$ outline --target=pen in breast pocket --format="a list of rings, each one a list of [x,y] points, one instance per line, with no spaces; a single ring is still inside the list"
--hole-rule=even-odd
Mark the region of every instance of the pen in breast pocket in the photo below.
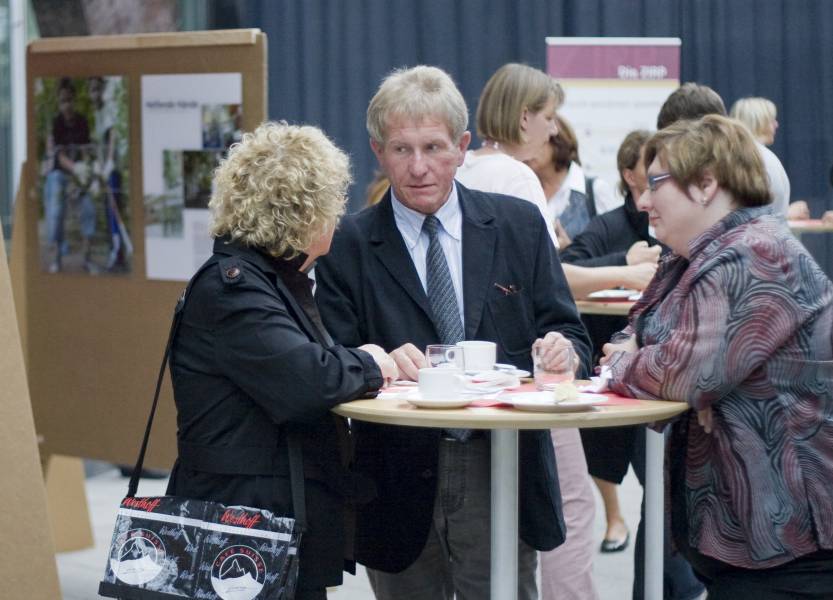
[[[505,295],[509,295],[514,294],[520,291],[520,289],[512,284],[507,285],[509,286],[504,286],[496,282],[493,286],[501,291]]]

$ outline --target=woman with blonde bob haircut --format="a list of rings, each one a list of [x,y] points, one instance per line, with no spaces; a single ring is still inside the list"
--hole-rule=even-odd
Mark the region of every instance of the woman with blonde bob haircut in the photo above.
[[[730,112],[730,116],[740,121],[749,128],[755,138],[761,143],[767,146],[774,144],[775,134],[778,126],[776,105],[768,99],[760,97],[748,97],[737,100],[733,105]]]
[[[374,392],[398,375],[395,364],[381,348],[369,344],[353,350],[334,344],[323,325],[311,293],[312,283],[307,274],[315,259],[328,252],[334,229],[344,209],[346,187],[350,181],[348,157],[317,128],[293,126],[283,123],[264,123],[233,147],[215,172],[211,232],[215,239],[212,255],[192,279],[171,348],[170,366],[177,412],[178,456],[169,481],[168,493],[177,496],[266,509],[278,515],[293,515],[287,440],[291,435],[302,448],[308,529],[301,545],[296,599],[315,600],[326,598],[326,587],[340,584],[345,560],[351,556],[345,525],[346,502],[371,494],[344,465],[348,464],[347,448],[341,446],[346,424],[329,411],[334,406]]]
[[[655,134],[645,147],[649,191],[640,198],[638,207],[646,212],[659,240],[673,249],[629,315],[629,325],[602,349],[611,372],[610,387],[617,392],[634,398],[686,402],[690,409],[672,424],[669,442],[671,529],[676,545],[705,584],[710,600],[753,597],[763,600],[787,598],[829,598],[833,581],[833,478],[833,345],[833,285],[779,217],[771,214],[766,172],[749,130],[733,119],[711,114],[699,120],[678,122]]]
[[[457,178],[463,185],[476,190],[512,196],[537,204],[554,245],[558,246],[552,222],[545,217],[546,198],[540,181],[530,167],[523,162],[539,154],[557,132],[556,112],[563,102],[564,96],[560,85],[546,73],[526,65],[510,63],[499,68],[485,84],[477,108],[477,131],[483,142],[482,148],[466,152],[463,164],[457,171]],[[581,600],[595,600],[597,596],[592,577],[594,500],[578,429],[558,429],[551,432],[552,441],[558,460],[558,474],[565,524],[569,533],[564,544],[552,551],[540,553],[542,568],[542,599],[547,600],[561,596]],[[520,561],[525,571],[535,563],[528,558],[532,548],[522,548]],[[560,334],[549,333],[560,337],[556,339],[556,351],[561,352],[572,343]],[[584,369],[577,362],[571,366],[576,370]]]
[[[531,146],[527,143],[535,134],[526,123],[549,106],[552,106],[552,119],[555,112],[564,102],[564,93],[559,83],[544,72],[526,65],[515,63],[509,63],[497,70],[488,81],[481,94],[476,114],[477,135],[485,142],[502,145],[505,151],[519,160],[526,160],[532,157],[537,147]]]

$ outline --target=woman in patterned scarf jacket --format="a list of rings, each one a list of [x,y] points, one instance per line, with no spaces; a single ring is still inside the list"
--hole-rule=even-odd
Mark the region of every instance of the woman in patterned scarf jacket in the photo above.
[[[667,455],[672,529],[675,543],[707,586],[710,600],[729,598],[830,598],[833,593],[833,285],[804,248],[769,210],[770,197],[763,165],[748,130],[732,119],[712,114],[697,121],[679,122],[655,134],[645,147],[649,189],[639,200],[639,209],[647,211],[657,239],[673,249],[629,317],[629,326],[604,347],[603,363],[612,368],[611,389],[638,398],[687,402],[692,409],[673,423]]]

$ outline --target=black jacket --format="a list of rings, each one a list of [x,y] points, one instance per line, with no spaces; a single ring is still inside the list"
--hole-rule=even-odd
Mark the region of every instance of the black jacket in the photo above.
[[[584,365],[589,365],[589,344],[541,216],[534,205],[515,198],[473,191],[457,184],[463,218],[462,233],[463,286],[465,339],[496,341],[499,361],[531,370],[530,349],[535,338],[551,330],[561,332],[572,341]],[[318,284],[316,296],[324,321],[336,340],[346,345],[375,343],[390,351],[410,341],[419,349],[439,341],[427,299],[411,257],[396,226],[389,192],[380,204],[343,219],[328,256],[321,258],[315,272]],[[373,477],[379,490],[378,500],[359,509],[356,542],[356,559],[370,567],[392,572],[402,571],[417,558],[427,540],[434,504],[440,431],[436,429],[383,426],[353,420],[356,447],[356,468]],[[549,431],[522,431],[520,437],[520,536],[534,548],[548,550],[564,542],[564,528],[555,460]]]
[[[382,386],[380,370],[367,352],[330,344],[327,334],[315,325],[282,280],[280,262],[251,248],[222,239],[215,241],[212,264],[195,278],[185,305],[181,325],[173,343],[170,363],[177,413],[179,455],[169,482],[168,494],[268,509],[280,515],[292,515],[285,434],[287,426],[300,433],[304,458],[308,529],[301,546],[299,587],[320,587],[341,583],[345,547],[344,516],[345,474],[339,449],[338,419],[328,411],[338,403],[353,400]]]
[[[647,241],[651,246],[658,242],[649,235],[647,213],[638,210],[629,191],[623,206],[594,217],[583,231],[563,250],[558,253],[562,263],[588,267],[611,266],[623,266],[627,264],[626,255],[629,248],[638,241]],[[599,315],[584,315],[582,319],[590,335],[593,348],[593,363],[598,362],[602,346],[607,343],[612,335],[621,330],[627,325],[627,317]]]

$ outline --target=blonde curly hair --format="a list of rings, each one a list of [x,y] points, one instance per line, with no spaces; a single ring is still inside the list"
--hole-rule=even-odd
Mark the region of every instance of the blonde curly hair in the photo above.
[[[231,146],[227,157],[214,172],[214,189],[209,205],[212,215],[210,232],[213,237],[227,236],[248,246],[257,247],[276,257],[292,258],[305,251],[321,235],[338,222],[345,209],[347,187],[351,182],[349,159],[320,129],[310,126],[295,126],[282,122],[263,122],[254,132],[244,134],[242,141]]]

